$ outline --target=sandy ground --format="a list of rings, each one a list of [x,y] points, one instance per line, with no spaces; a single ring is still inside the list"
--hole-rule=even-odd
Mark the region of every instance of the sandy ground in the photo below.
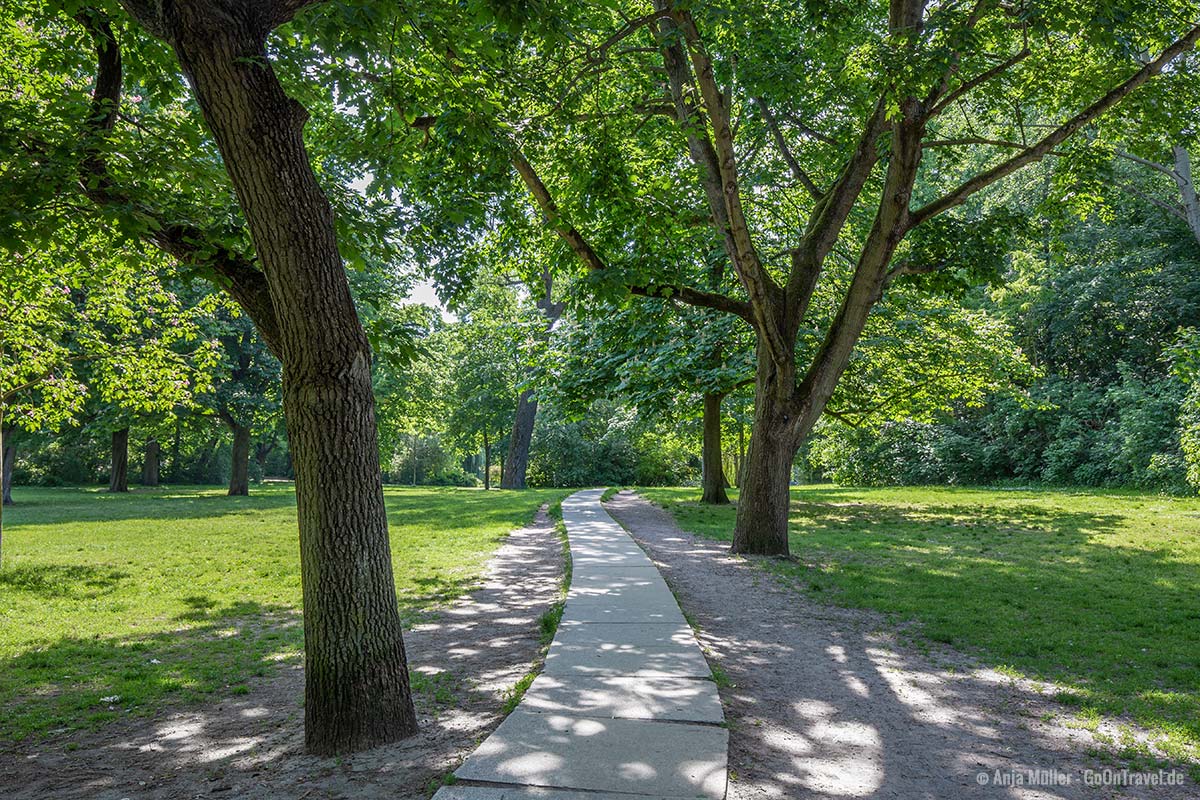
[[[320,800],[326,798],[428,798],[431,784],[454,769],[499,722],[504,693],[529,670],[540,654],[538,618],[557,601],[562,571],[561,546],[552,522],[542,510],[532,525],[512,533],[490,562],[482,588],[405,633],[411,669],[428,674],[449,673],[437,682],[454,693],[450,702],[437,703],[431,691],[416,696],[421,732],[407,741],[352,756],[333,759],[304,756],[302,724],[303,669],[291,668],[273,677],[251,683],[251,693],[222,701],[209,708],[169,708],[158,716],[110,724],[101,729],[0,748],[0,795],[6,798],[87,798],[91,800],[162,798],[288,798],[292,800]]]
[[[924,654],[902,646],[878,615],[817,604],[744,559],[730,556],[726,545],[681,532],[668,512],[624,491],[606,505],[609,513],[629,530],[659,566],[692,621],[699,625],[698,638],[710,660],[729,677],[721,693],[731,731],[729,800],[852,798],[891,800],[990,798],[1025,800],[1128,798],[1200,798],[1200,787],[1179,771],[1182,785],[1105,787],[1085,786],[1085,771],[1114,768],[1086,754],[1095,744],[1089,732],[1065,726],[1061,710],[1032,690],[947,649]]]

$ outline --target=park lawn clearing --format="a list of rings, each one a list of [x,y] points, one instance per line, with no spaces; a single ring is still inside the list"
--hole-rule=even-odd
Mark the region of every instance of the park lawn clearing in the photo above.
[[[1061,686],[1054,697],[1080,725],[1094,727],[1101,716],[1127,717],[1154,736],[1156,749],[1173,761],[1200,763],[1200,500],[1121,491],[1022,490],[939,488],[857,488],[806,486],[792,489],[790,560],[762,559],[762,565],[816,597],[841,605],[882,611],[895,623],[915,622],[916,641],[944,643],[974,655],[1003,673]],[[646,488],[637,491],[671,511],[682,528],[713,539],[731,540],[735,508],[699,505],[695,488]],[[1130,735],[1112,743],[1131,759],[1145,751]]]
[[[204,702],[249,692],[251,679],[270,675],[279,664],[302,662],[301,588],[294,490],[289,484],[257,488],[251,497],[226,497],[223,489],[172,488],[140,489],[122,496],[91,489],[16,489],[17,505],[5,510],[4,563],[0,570],[0,741],[94,726],[128,715],[154,713],[164,704]],[[477,489],[389,487],[385,490],[400,611],[409,624],[477,586],[487,560],[510,530],[528,523],[542,504],[559,502],[566,491],[483,492]]]

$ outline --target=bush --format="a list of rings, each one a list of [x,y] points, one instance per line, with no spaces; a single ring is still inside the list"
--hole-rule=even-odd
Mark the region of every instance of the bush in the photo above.
[[[548,409],[539,415],[535,431],[527,480],[532,487],[568,487],[610,485],[677,485],[696,478],[697,470],[693,465],[694,457],[680,440],[638,419],[634,411],[598,401],[582,420],[568,420]]]
[[[424,481],[424,485],[443,486],[472,487],[481,485],[481,481],[474,475],[467,472],[460,465],[443,465],[429,474]]]

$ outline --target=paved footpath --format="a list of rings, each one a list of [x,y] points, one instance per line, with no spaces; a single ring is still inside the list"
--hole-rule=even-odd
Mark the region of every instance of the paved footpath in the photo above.
[[[440,789],[433,800],[632,800],[639,797],[724,799],[728,738],[717,690],[705,659],[670,590],[651,561],[627,533],[600,507],[601,489],[580,491],[563,501],[562,509],[570,543],[573,575],[564,614],[541,675],[534,680],[521,703],[456,771],[457,784]]]

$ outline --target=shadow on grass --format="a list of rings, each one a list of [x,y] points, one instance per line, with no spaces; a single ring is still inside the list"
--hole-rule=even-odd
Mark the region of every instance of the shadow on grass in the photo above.
[[[205,597],[190,598],[194,610],[178,616],[179,623],[193,623],[170,632],[97,638],[68,637],[0,661],[0,739],[19,740],[35,732],[59,733],[78,728],[93,728],[105,722],[134,715],[158,714],[164,704],[201,702],[209,698],[241,693],[238,688],[251,677],[268,675],[279,663],[299,660],[303,641],[301,616],[293,610],[248,602],[235,602],[222,607]]]
[[[116,570],[98,568],[85,565],[29,564],[0,569],[0,586],[46,598],[53,597],[97,597],[113,590],[121,580],[128,577],[127,573]]]
[[[971,503],[952,491],[941,502],[915,497],[911,506],[894,493],[895,501],[871,502],[869,493],[823,489],[797,491],[792,502],[791,560],[762,560],[762,566],[830,603],[882,611],[898,622],[917,621],[920,637],[972,652],[989,664],[1068,686],[1070,703],[1085,712],[1127,716],[1166,737],[1165,748],[1174,758],[1200,757],[1200,606],[1200,568],[1185,532],[1156,529],[1156,520],[1148,515],[1144,521],[1126,514],[1067,510],[1039,505],[999,492],[994,505]],[[683,527],[719,540],[731,538],[733,511],[713,511],[685,501],[671,506]]]
[[[15,487],[19,502],[5,511],[5,525],[18,526],[58,525],[105,521],[148,519],[179,520],[217,517],[222,515],[295,508],[294,492],[289,487],[255,488],[249,497],[230,497],[217,488],[181,487],[137,488],[126,494],[110,494],[100,489],[86,488],[56,488],[52,489]]]
[[[98,488],[55,488],[17,487],[19,502],[5,511],[6,524],[13,526],[59,525],[100,521],[210,519],[226,515],[295,510],[295,491],[290,484],[253,487],[249,497],[229,497],[218,487],[179,487],[137,488],[126,494],[110,494]],[[537,508],[536,496],[562,494],[554,490],[484,491],[449,487],[387,487],[384,492],[390,525],[429,527],[446,530],[473,528],[493,523],[505,526],[528,520],[514,520],[513,514]]]

